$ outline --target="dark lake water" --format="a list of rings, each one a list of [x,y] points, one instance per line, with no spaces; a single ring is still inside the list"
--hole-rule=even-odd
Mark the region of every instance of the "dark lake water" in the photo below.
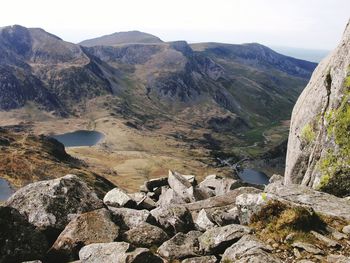
[[[265,173],[261,172],[251,169],[244,169],[238,173],[238,175],[243,181],[248,183],[261,185],[265,184],[265,185],[269,183],[269,179],[267,175]]]
[[[14,191],[11,187],[7,180],[0,178],[0,201],[6,201],[14,192]]]
[[[50,136],[61,142],[66,147],[87,146],[92,146],[97,144],[100,140],[104,138],[104,134],[101,133],[96,131],[79,130],[73,132],[56,135]]]

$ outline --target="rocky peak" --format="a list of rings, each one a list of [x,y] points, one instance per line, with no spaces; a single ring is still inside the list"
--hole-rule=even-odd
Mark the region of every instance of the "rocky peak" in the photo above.
[[[301,184],[326,191],[339,196],[346,196],[350,195],[350,171],[348,165],[350,161],[349,129],[350,118],[350,27],[348,23],[340,44],[331,54],[319,64],[312,77],[309,83],[299,98],[293,110],[289,137],[285,177],[285,183],[288,184],[294,183]]]

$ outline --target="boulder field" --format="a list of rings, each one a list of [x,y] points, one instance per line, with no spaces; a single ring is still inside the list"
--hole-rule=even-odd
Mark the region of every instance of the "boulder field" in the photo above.
[[[28,261],[45,262],[104,262],[133,263],[181,262],[185,263],[216,262],[350,262],[350,200],[341,198],[298,185],[290,184],[284,185],[282,176],[272,176],[269,184],[262,190],[252,186],[242,185],[240,181],[215,175],[211,175],[199,184],[195,177],[169,171],[169,175],[145,182],[137,193],[128,193],[120,188],[116,187],[106,194],[102,201],[81,178],[75,175],[67,175],[58,179],[36,182],[19,189],[0,209],[0,262],[24,262]]]

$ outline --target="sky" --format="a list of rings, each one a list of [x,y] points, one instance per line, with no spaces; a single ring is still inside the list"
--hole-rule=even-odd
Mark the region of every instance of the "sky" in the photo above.
[[[66,0],[2,0],[1,5],[0,27],[17,24],[29,27],[39,27],[62,38],[67,41],[77,43],[83,40],[120,31],[139,30],[156,35],[165,41],[185,40],[191,43],[196,42],[208,42],[241,43],[256,42],[267,45],[330,50],[336,47],[350,17],[350,0],[175,0]]]

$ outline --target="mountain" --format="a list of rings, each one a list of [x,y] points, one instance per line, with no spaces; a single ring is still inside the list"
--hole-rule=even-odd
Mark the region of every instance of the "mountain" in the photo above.
[[[119,32],[91,39],[85,40],[79,43],[80,45],[88,47],[95,46],[113,46],[123,44],[137,44],[135,43],[143,44],[162,43],[163,41],[159,38],[153,35],[146,33],[138,31],[128,31],[126,32]]]
[[[98,129],[106,134],[106,145],[100,145],[99,159],[105,160],[106,156],[100,154],[110,151],[134,149],[143,153],[149,153],[146,170],[150,177],[160,173],[154,164],[155,157],[178,156],[174,160],[181,168],[183,163],[190,162],[194,172],[202,172],[204,167],[217,165],[216,156],[229,156],[236,159],[246,156],[257,156],[277,147],[286,139],[291,109],[300,93],[305,86],[316,64],[281,55],[264,46],[257,44],[234,45],[215,43],[189,44],[184,41],[148,43],[136,43],[110,46],[102,45],[87,47],[66,42],[41,29],[13,26],[0,29],[0,124],[5,125],[30,121],[36,133],[62,133],[76,129]],[[141,176],[135,169],[130,175],[129,162],[120,168],[129,175]],[[126,156],[119,156],[108,164],[115,170],[114,163]],[[78,157],[87,153],[76,150]]]
[[[340,196],[350,196],[350,172],[349,167],[350,157],[349,131],[350,127],[350,106],[349,102],[350,86],[350,24],[348,24],[345,31],[341,42],[331,55],[321,62],[315,71],[309,83],[298,100],[293,110],[289,139],[286,165],[285,180],[287,184],[294,183],[306,185]]]

